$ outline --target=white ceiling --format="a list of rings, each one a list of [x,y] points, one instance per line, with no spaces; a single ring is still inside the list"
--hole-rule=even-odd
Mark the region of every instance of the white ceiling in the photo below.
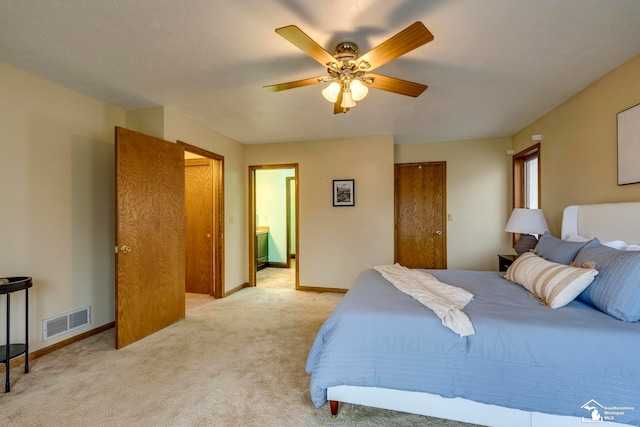
[[[392,134],[398,144],[509,136],[558,105],[640,52],[640,0],[337,0],[18,0],[0,0],[0,61],[22,69],[95,98],[129,109],[164,105],[242,143],[253,144]],[[267,92],[262,86],[324,75],[323,67],[273,31],[278,27],[295,24],[332,54],[338,41],[355,41],[363,54],[416,21],[422,21],[435,36],[435,40],[376,70],[382,74],[429,85],[429,89],[416,99],[374,89],[347,114],[333,115],[332,105],[321,97],[322,84],[273,93]]]

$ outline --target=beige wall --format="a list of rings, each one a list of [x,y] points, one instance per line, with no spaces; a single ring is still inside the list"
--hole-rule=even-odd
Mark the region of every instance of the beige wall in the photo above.
[[[497,254],[513,253],[509,234],[503,231],[510,212],[511,196],[510,174],[511,157],[505,152],[512,147],[510,138],[489,139],[418,144],[395,145],[395,163],[446,161],[447,213],[453,215],[453,221],[447,221],[447,264],[450,269],[496,270],[498,266]]]
[[[125,110],[87,97],[19,70],[0,63],[0,193],[3,199],[0,214],[0,277],[30,275],[35,283],[29,293],[30,311],[30,344],[33,351],[67,338],[108,323],[114,320],[114,127],[125,125]],[[91,306],[92,325],[42,343],[42,320],[81,308]],[[11,297],[13,317],[12,334],[18,340],[24,336],[23,322],[24,292],[20,292]],[[5,319],[5,305],[3,296],[0,306],[0,318]],[[0,330],[0,340],[4,342],[4,326]]]
[[[532,145],[531,135],[542,134],[541,151],[541,205],[552,233],[559,237],[563,210],[567,205],[612,202],[640,201],[640,184],[617,186],[617,146],[616,113],[640,103],[640,54],[615,70],[513,136],[513,142],[516,152]]]
[[[246,146],[246,166],[295,163],[299,164],[299,248],[298,259],[301,286],[339,288],[349,288],[361,270],[393,262],[393,139],[391,135],[370,137]],[[332,207],[332,183],[333,179],[355,179],[355,207]]]
[[[126,113],[126,125],[128,129],[149,135],[157,138],[164,139],[165,110],[167,109],[163,106],[133,110],[128,110]]]
[[[224,266],[224,292],[234,289],[248,282],[248,222],[246,210],[247,174],[245,170],[244,155],[245,146],[232,139],[204,126],[185,116],[167,107],[155,107],[144,109],[127,111],[126,115],[128,128],[173,142],[181,141],[201,148],[224,157],[224,209],[225,213],[224,226],[225,259]]]

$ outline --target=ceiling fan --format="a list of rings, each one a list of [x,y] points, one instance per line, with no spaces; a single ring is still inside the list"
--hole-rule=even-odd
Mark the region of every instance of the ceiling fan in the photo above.
[[[416,22],[363,55],[358,55],[358,46],[351,42],[343,42],[338,44],[333,56],[296,26],[292,25],[276,29],[276,32],[321,64],[327,67],[327,75],[273,85],[263,87],[268,90],[274,92],[321,83],[330,83],[322,92],[323,96],[334,105],[334,114],[345,113],[367,94],[369,87],[414,97],[419,96],[428,86],[421,84],[373,73],[371,71],[433,40],[435,36],[420,22]]]

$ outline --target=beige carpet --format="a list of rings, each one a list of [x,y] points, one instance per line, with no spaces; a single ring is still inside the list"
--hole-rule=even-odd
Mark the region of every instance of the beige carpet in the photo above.
[[[192,304],[184,320],[121,350],[114,350],[114,331],[109,330],[35,360],[26,376],[19,367],[11,371],[12,392],[0,395],[0,426],[376,426],[440,426],[459,427],[465,424],[390,411],[345,404],[341,406],[338,420],[330,419],[328,405],[315,409],[309,398],[309,377],[304,370],[307,354],[317,330],[341,298],[341,294],[305,292],[283,289],[248,288],[221,300],[200,299]]]
[[[295,289],[295,259],[291,260],[290,268],[285,268],[267,267],[257,271],[256,276],[256,286],[261,288],[282,289]]]

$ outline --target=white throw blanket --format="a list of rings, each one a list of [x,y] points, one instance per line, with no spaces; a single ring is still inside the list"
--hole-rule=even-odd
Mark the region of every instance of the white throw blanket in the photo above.
[[[467,336],[475,333],[473,326],[466,314],[461,311],[473,298],[473,294],[464,289],[443,283],[433,276],[423,271],[409,269],[398,264],[378,266],[374,267],[382,276],[402,292],[412,297],[431,310],[442,320],[442,324],[462,336]]]

